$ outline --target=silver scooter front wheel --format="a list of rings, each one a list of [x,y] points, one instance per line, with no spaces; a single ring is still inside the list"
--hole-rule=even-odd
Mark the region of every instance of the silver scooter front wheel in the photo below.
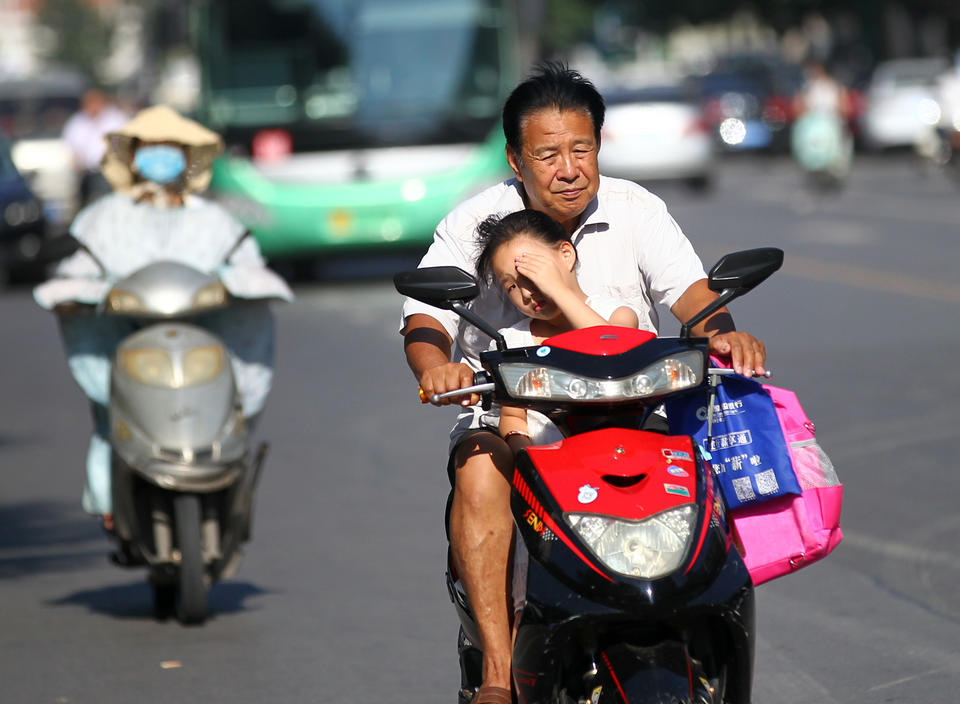
[[[177,592],[175,600],[177,618],[184,625],[202,624],[207,617],[207,581],[203,557],[200,496],[193,494],[185,493],[174,496],[174,517],[176,541],[180,556],[180,561],[177,580]]]

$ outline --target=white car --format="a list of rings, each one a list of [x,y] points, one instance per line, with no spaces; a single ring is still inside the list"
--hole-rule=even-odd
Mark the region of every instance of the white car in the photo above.
[[[601,173],[642,183],[655,180],[682,179],[696,189],[708,188],[712,181],[715,157],[712,137],[694,95],[684,86],[679,84],[647,87],[617,92],[607,92],[605,96],[607,107],[605,123],[602,129],[599,163]]]
[[[941,110],[937,100],[936,85],[937,77],[948,68],[947,60],[940,58],[914,58],[893,60],[881,63],[876,68],[866,93],[866,106],[860,119],[861,131],[865,144],[874,149],[901,147],[919,148],[931,138],[940,119]]]
[[[0,127],[10,141],[13,160],[36,194],[43,202],[47,222],[54,227],[65,227],[73,217],[78,207],[79,177],[74,167],[72,151],[62,137],[64,122],[79,109],[84,85],[81,79],[68,73],[49,72],[48,74],[22,79],[0,81]]]

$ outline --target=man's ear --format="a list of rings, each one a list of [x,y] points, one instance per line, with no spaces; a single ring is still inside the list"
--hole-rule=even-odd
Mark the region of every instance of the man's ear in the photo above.
[[[521,182],[523,181],[520,170],[521,158],[512,148],[509,144],[505,147],[506,159],[516,178]]]

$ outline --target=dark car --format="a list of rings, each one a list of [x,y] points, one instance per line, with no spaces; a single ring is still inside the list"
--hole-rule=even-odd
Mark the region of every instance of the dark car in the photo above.
[[[741,54],[722,57],[717,60],[711,71],[700,78],[700,89],[705,119],[713,131],[718,145],[727,151],[750,150],[785,150],[788,145],[789,128],[794,118],[793,106],[795,97],[802,84],[802,74],[798,67],[770,55],[758,54]]]
[[[49,253],[46,241],[46,225],[43,206],[13,163],[8,142],[0,138],[0,276],[9,281],[19,281],[34,278],[41,275]]]

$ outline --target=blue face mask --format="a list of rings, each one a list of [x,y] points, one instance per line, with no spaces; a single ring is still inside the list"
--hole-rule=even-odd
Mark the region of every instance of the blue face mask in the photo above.
[[[183,151],[179,148],[167,145],[153,145],[139,148],[136,152],[134,159],[134,164],[138,172],[144,179],[158,184],[165,185],[175,182],[182,175],[186,168],[186,159]]]

